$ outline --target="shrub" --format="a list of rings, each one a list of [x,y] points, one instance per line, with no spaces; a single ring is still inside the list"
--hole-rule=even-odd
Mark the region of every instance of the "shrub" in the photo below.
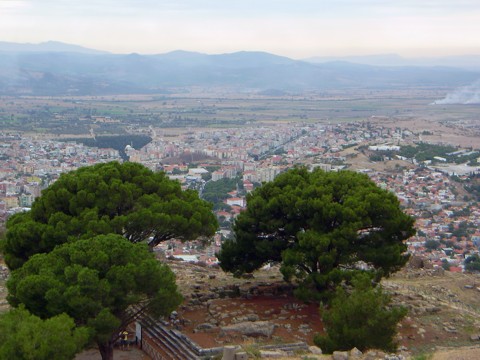
[[[372,348],[381,349],[387,351],[395,351],[397,346],[394,340],[397,324],[406,314],[407,310],[402,307],[392,307],[390,296],[384,292],[380,286],[374,288],[367,274],[358,275],[353,281],[354,289],[349,293],[339,286],[329,309],[322,311],[323,318],[327,333],[323,335],[317,334],[314,339],[315,344],[321,348],[326,354],[338,350],[348,350],[356,347],[362,351]]]

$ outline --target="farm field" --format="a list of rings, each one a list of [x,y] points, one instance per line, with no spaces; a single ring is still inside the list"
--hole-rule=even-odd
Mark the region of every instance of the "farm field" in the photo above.
[[[388,126],[397,126],[399,121],[409,126],[419,128],[434,128],[454,123],[464,124],[468,128],[468,123],[480,121],[478,117],[478,105],[431,105],[435,100],[445,96],[448,89],[375,90],[365,90],[337,91],[281,96],[266,96],[253,94],[211,93],[204,93],[195,88],[187,93],[152,95],[133,95],[66,97],[0,97],[0,119],[3,130],[33,132],[40,136],[70,137],[88,135],[93,131],[96,135],[135,133],[145,131],[150,127],[161,130],[168,134],[174,134],[183,130],[234,127],[271,126],[275,124],[297,122],[305,123],[316,122],[328,123],[351,122],[366,120],[384,123]]]

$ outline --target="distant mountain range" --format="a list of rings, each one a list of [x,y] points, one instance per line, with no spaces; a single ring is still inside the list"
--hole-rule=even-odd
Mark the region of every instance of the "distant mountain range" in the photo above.
[[[342,61],[360,64],[376,66],[421,66],[425,67],[440,66],[452,67],[476,71],[480,71],[480,55],[467,55],[443,57],[409,58],[405,58],[395,54],[377,54],[379,55],[361,56],[331,57],[314,57],[303,60],[305,61],[320,64],[335,61]]]
[[[23,43],[18,43],[6,42],[0,41],[0,52],[70,52],[90,54],[105,54],[109,53],[105,51],[95,50],[76,45],[68,44],[60,42],[54,41],[50,41],[37,44]]]
[[[480,78],[480,68],[435,66],[397,66],[390,60],[391,66],[380,66],[381,59],[377,57],[378,65],[363,64],[347,61],[311,59],[307,61],[296,60],[263,52],[242,52],[214,55],[182,51],[176,51],[159,55],[113,54],[57,42],[49,42],[36,45],[0,42],[0,93],[15,95],[23,94],[42,95],[71,95],[131,93],[158,93],[195,86],[205,88],[221,88],[242,91],[265,91],[271,94],[317,90],[357,88],[383,89],[387,88],[432,87],[456,87],[469,84]],[[394,56],[389,59],[395,59],[401,65],[401,59]]]

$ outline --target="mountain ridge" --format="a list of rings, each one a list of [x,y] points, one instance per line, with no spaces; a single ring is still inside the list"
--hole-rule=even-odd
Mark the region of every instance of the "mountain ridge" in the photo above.
[[[3,51],[0,60],[0,94],[27,95],[74,95],[165,92],[173,88],[185,88],[198,86],[206,88],[221,88],[239,91],[254,91],[277,90],[281,92],[298,92],[334,89],[360,88],[383,89],[388,88],[435,87],[444,87],[451,88],[468,85],[480,78],[480,71],[449,67],[403,66],[377,66],[350,62],[342,60],[331,61],[318,64],[259,51],[242,51],[231,53],[210,55],[201,53],[178,50],[163,54],[143,55],[135,53],[127,54],[112,54],[61,43],[50,44],[49,49],[55,48],[60,51],[23,51]],[[0,43],[0,52],[4,43]]]
[[[69,52],[91,54],[107,54],[110,52],[99,50],[93,49],[77,45],[64,43],[57,41],[49,41],[38,43],[18,43],[12,42],[0,41],[0,52]]]
[[[440,66],[453,67],[476,71],[480,70],[480,55],[471,54],[439,57],[426,57],[406,58],[396,54],[372,54],[374,55],[356,56],[319,56],[303,59],[304,61],[317,64],[325,63],[335,61],[343,61],[360,64],[376,66],[414,66],[429,67]]]

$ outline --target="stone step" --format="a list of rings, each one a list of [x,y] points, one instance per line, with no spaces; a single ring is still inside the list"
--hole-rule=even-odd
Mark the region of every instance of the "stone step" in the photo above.
[[[184,360],[197,359],[194,353],[185,344],[178,341],[169,331],[165,325],[169,324],[162,320],[153,319],[150,315],[140,311],[138,314],[137,319],[142,325],[143,329],[151,336],[152,340],[172,358],[176,360]],[[138,308],[133,308],[132,311],[138,311]]]
[[[153,343],[156,345],[152,348],[154,348],[157,355],[158,356],[159,354],[161,359],[178,359],[175,354],[175,350],[171,348],[169,344],[167,343],[161,338],[155,332],[150,329],[144,329],[145,332]]]
[[[143,329],[149,336],[152,341],[158,346],[167,357],[168,359],[177,360],[185,360],[185,358],[180,355],[180,351],[168,340],[160,333],[153,327],[147,326]]]
[[[203,348],[197,344],[187,336],[180,332],[180,331],[173,329],[169,331],[178,339],[182,342],[198,356],[203,357],[210,357],[214,355],[221,354],[223,351],[223,346],[221,347],[208,348],[206,349]]]
[[[174,356],[174,359],[183,360],[198,359],[198,357],[192,350],[183,340],[183,339],[176,336],[162,324],[156,321],[147,315],[143,315],[139,320],[142,325],[146,331],[155,333],[157,339],[162,341],[172,354]]]

